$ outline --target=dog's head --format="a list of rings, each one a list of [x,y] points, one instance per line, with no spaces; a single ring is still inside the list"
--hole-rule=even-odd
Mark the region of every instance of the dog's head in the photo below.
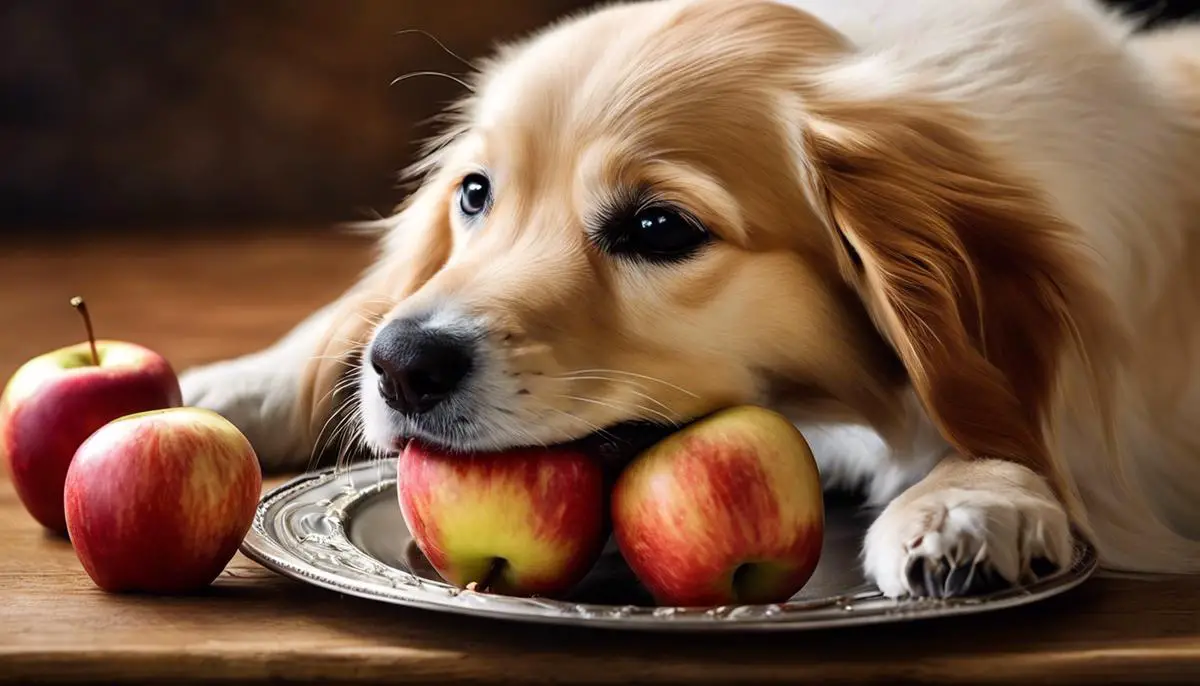
[[[469,451],[568,441],[632,421],[675,425],[733,403],[779,406],[797,418],[859,419],[886,431],[896,427],[911,388],[949,439],[963,450],[1037,462],[1044,452],[1039,425],[1064,348],[1077,339],[1077,315],[1095,305],[1072,247],[1071,230],[973,134],[972,122],[857,52],[844,38],[811,16],[779,2],[669,1],[614,6],[567,21],[499,54],[479,75],[478,87],[422,166],[423,184],[392,221],[380,261],[344,304],[352,311],[330,335],[331,346],[362,342],[360,403],[367,440],[383,450],[410,436]],[[324,396],[340,368],[332,362],[319,367],[312,399]]]

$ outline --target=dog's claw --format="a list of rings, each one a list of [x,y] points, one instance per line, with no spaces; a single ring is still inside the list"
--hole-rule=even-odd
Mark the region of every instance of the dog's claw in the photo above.
[[[915,598],[945,599],[970,596],[975,597],[988,595],[1011,588],[1013,584],[1002,577],[986,559],[956,563],[945,556],[934,560],[914,554],[908,561],[905,572],[911,596]],[[1038,558],[1032,561],[1030,571],[1037,580],[1058,572],[1059,568],[1044,558]]]
[[[1039,556],[1032,559],[1030,563],[1030,568],[1033,575],[1039,579],[1045,578],[1056,574],[1060,572],[1062,568],[1047,558]]]

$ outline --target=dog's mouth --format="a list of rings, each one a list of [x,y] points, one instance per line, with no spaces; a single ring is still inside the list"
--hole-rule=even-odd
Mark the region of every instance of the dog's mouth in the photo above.
[[[639,455],[670,435],[680,430],[681,426],[668,426],[661,424],[643,421],[631,421],[621,423],[572,441],[558,444],[554,447],[577,449],[598,462],[606,472],[614,473],[618,472]],[[420,438],[421,443],[452,453],[461,453],[465,456],[476,452],[440,444],[427,438]],[[409,439],[405,438],[396,441],[394,449],[397,453],[407,444]]]
[[[607,469],[619,471],[640,454],[678,430],[680,427],[644,422],[627,422],[615,426],[602,432],[596,432],[568,444],[578,447],[581,451],[589,455]]]

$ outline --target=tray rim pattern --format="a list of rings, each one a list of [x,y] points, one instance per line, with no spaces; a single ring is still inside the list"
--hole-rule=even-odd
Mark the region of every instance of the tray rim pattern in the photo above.
[[[278,574],[317,587],[360,598],[423,610],[502,620],[625,630],[677,631],[792,631],[902,622],[982,613],[1028,605],[1072,590],[1090,578],[1098,568],[1096,549],[1081,540],[1075,540],[1073,564],[1063,571],[1020,589],[1010,589],[979,598],[889,600],[873,586],[852,594],[766,605],[747,605],[706,608],[684,608],[589,604],[538,598],[507,597],[458,589],[444,582],[423,578],[373,557],[349,540],[347,525],[359,505],[396,486],[394,463],[388,461],[325,469],[296,476],[264,493],[240,549],[249,559]],[[309,531],[284,542],[278,532],[278,516],[290,507],[309,507],[318,519],[320,532]],[[355,475],[371,480],[365,488],[355,486]],[[331,491],[333,496],[306,501],[304,497]]]

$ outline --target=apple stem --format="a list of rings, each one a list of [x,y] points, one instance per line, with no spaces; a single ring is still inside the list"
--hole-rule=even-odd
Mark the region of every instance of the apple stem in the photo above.
[[[482,580],[478,582],[477,587],[480,592],[488,592],[502,572],[505,565],[505,560],[501,558],[495,558],[492,562],[488,571]]]
[[[71,299],[70,303],[80,314],[83,320],[93,360],[94,366],[100,366],[100,362],[91,319],[87,309],[87,305],[82,297],[76,296]]]

